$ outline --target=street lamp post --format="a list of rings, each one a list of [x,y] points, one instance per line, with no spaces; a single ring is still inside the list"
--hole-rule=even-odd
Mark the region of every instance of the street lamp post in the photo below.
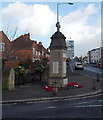
[[[57,23],[56,24],[57,30],[58,32],[60,28],[59,17],[59,5],[64,4],[74,5],[72,4],[74,3],[57,3]]]
[[[60,30],[59,17],[59,5],[64,4],[68,4],[66,3],[58,3],[57,6],[57,24],[56,22],[57,31],[52,35],[51,39],[50,48],[49,46],[50,50],[50,60],[49,58],[50,69],[49,84],[52,83],[57,83],[53,85],[55,85],[54,88],[55,93],[57,94],[58,91],[57,86],[61,87],[65,87],[66,86],[68,82],[68,78],[66,72],[67,74],[66,69],[66,51],[67,49],[65,39],[67,38],[60,32],[59,28]],[[72,6],[72,3],[68,3],[71,4]]]

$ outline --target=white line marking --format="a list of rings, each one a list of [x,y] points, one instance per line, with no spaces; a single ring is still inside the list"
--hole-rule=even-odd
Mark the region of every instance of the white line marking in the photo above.
[[[49,106],[51,107],[47,107],[50,108],[56,108],[56,106]]]
[[[78,104],[85,104],[95,102],[93,101],[91,102],[87,101],[89,102],[85,102],[77,103]]]
[[[77,105],[88,104],[92,103],[93,105],[94,102],[98,102],[96,103],[100,102],[100,104],[103,100],[93,100],[95,101],[90,101],[84,102],[74,103],[70,105]]]
[[[102,107],[103,105],[84,105],[82,106],[73,106],[76,107]]]

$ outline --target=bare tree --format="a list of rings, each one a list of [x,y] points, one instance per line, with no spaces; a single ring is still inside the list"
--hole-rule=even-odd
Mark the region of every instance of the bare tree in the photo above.
[[[10,28],[10,25],[8,23],[7,27],[4,28],[4,31],[6,35],[10,41],[14,40],[16,36],[18,31],[18,27],[16,25],[14,28]]]
[[[4,28],[4,32],[6,34],[7,37],[10,41],[13,41],[15,38],[17,34],[18,28],[17,26],[15,28],[11,30],[9,23],[7,26],[5,26],[5,28]],[[6,49],[5,54],[6,54],[8,60],[8,58],[11,59],[12,58],[12,48],[10,47],[10,50],[8,49],[6,41],[4,41],[6,44],[5,44],[5,49]],[[5,40],[5,39],[4,40]],[[9,57],[10,56],[10,57]]]

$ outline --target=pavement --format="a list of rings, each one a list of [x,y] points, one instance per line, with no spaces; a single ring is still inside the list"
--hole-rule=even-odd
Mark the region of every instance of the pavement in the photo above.
[[[35,83],[31,83],[17,87],[13,90],[9,91],[8,90],[2,91],[2,101],[0,103],[5,104],[10,103],[14,103],[31,102],[45,100],[50,100],[61,99],[65,99],[74,98],[83,97],[87,96],[94,95],[98,94],[102,92],[102,81],[99,81],[99,82],[95,79],[91,77],[78,74],[76,75],[70,76],[69,79],[69,83],[75,82],[79,84],[78,85],[82,86],[82,88],[77,88],[73,86],[68,86],[59,90],[57,95],[55,96],[53,93],[53,91],[48,91],[44,89],[41,88],[45,85],[47,84],[44,82]],[[94,82],[95,80],[95,86],[93,86],[94,84],[93,80]],[[95,87],[95,89],[92,88]]]

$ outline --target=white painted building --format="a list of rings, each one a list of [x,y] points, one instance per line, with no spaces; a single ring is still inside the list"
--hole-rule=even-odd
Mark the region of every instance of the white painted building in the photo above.
[[[97,49],[92,49],[90,52],[90,62],[93,63],[100,63],[101,59],[101,48],[95,48]]]
[[[73,58],[74,56],[74,41],[72,40],[68,40],[66,41],[67,51],[67,58]]]

